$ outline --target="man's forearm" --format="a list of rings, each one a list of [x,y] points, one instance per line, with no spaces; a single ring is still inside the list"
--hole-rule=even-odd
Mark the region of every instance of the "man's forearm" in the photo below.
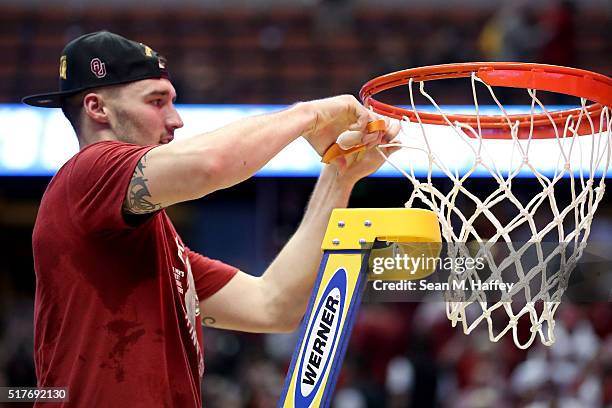
[[[137,165],[143,168],[146,160],[146,174],[138,175],[138,183],[146,178],[149,202],[164,207],[177,203],[200,198],[214,191],[229,187],[251,177],[292,141],[301,136],[321,155],[339,138],[352,143],[374,143],[380,135],[376,132],[367,134],[367,123],[377,117],[366,109],[352,96],[343,95],[335,97],[300,103],[278,112],[243,119],[214,131],[160,146],[149,151]]]
[[[266,288],[270,288],[271,292],[269,297],[274,313],[280,319],[298,323],[305,310],[311,293],[318,268],[322,257],[321,244],[332,210],[339,207],[346,207],[354,182],[342,179],[336,175],[335,167],[328,166],[323,171],[314,190],[305,214],[298,229],[262,277],[266,282]]]
[[[210,191],[229,187],[249,178],[260,169],[286,146],[314,125],[316,117],[308,103],[299,103],[279,112],[246,118],[209,133],[198,135],[183,141],[175,142],[185,144],[177,147],[190,152],[203,163],[209,163],[214,177],[210,177],[207,182]]]

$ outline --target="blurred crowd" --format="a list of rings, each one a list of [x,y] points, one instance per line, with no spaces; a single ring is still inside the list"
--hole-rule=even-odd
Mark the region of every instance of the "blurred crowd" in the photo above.
[[[34,9],[0,6],[0,50],[3,60],[0,70],[0,102],[17,102],[23,95],[56,87],[58,56],[64,44],[82,33],[103,29],[111,30],[149,45],[167,57],[172,78],[178,90],[178,103],[286,103],[344,93],[357,93],[361,85],[373,76],[412,67],[453,62],[497,60],[550,63],[579,67],[610,74],[610,45],[607,37],[611,10],[584,2],[549,0],[530,1],[512,0],[457,7],[450,2],[430,6],[378,7],[367,1],[333,0],[311,0],[268,9],[173,7],[134,7],[130,9],[91,7]],[[442,103],[461,103],[467,100],[465,89],[445,81]]]
[[[64,43],[82,33],[105,28],[146,43],[167,56],[180,103],[287,103],[339,93],[354,93],[372,76],[414,66],[476,60],[505,60],[539,62],[574,66],[612,74],[609,34],[611,9],[590,9],[569,1],[507,1],[494,8],[445,7],[388,9],[338,0],[321,0],[314,5],[265,11],[153,9],[127,11],[100,9],[30,9],[0,5],[0,103],[16,103],[22,95],[53,88],[57,81],[57,58]],[[612,308],[609,301],[578,304],[565,301],[557,311],[556,342],[551,348],[536,344],[527,350],[516,349],[510,335],[493,344],[483,326],[467,337],[447,320],[443,302],[383,304],[363,304],[356,323],[335,395],[335,408],[385,407],[447,407],[452,408],[519,407],[612,407]],[[249,181],[239,193],[219,193],[219,199],[178,207],[171,215],[191,247],[258,274],[294,230],[313,182],[287,180]],[[33,270],[29,244],[37,204],[48,179],[0,180],[0,244],[7,260],[0,263],[0,386],[33,386],[36,381],[32,362]],[[204,403],[208,407],[276,407],[297,335],[251,335],[205,329]],[[362,182],[355,193],[352,206],[397,206],[404,202],[406,181],[373,179]],[[612,243],[612,199],[607,196],[599,209],[592,239]],[[251,220],[254,236],[219,239],[213,231],[226,231],[238,219]],[[462,103],[469,99],[464,88],[448,85],[439,103]]]
[[[608,305],[601,304],[590,307],[564,305],[560,312],[561,316],[557,329],[557,341],[553,347],[535,346],[527,351],[518,351],[510,339],[505,339],[500,343],[491,343],[483,330],[467,336],[449,326],[442,303],[427,304],[364,305],[354,330],[334,398],[334,407],[345,408],[376,407],[447,407],[475,408],[502,407],[603,407],[609,405],[612,376],[612,338],[610,334],[610,311]],[[205,333],[207,358],[204,391],[206,407],[272,407],[277,403],[296,340],[296,335],[247,335],[208,329]],[[593,319],[605,319],[608,328],[593,324]]]

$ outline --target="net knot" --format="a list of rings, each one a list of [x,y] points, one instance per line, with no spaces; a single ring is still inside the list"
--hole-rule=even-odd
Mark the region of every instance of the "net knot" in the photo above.
[[[532,333],[535,333],[541,330],[542,326],[541,322],[536,324],[533,324],[530,330]]]
[[[482,162],[482,157],[480,155],[476,155],[478,156],[475,156],[475,165],[480,165]]]
[[[529,159],[527,155],[524,155],[523,158],[523,164],[527,164],[529,163]]]
[[[592,179],[588,179],[586,182],[586,188],[592,188],[593,184],[594,184],[594,180]]]
[[[571,169],[571,165],[569,161],[565,163],[564,168],[565,170],[569,170]]]
[[[560,216],[556,216],[554,219],[554,223],[557,225],[561,225],[563,222],[563,218]]]

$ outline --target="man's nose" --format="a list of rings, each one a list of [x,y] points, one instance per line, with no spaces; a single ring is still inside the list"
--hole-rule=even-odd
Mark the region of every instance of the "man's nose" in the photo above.
[[[178,112],[174,106],[173,106],[169,115],[167,119],[167,123],[168,127],[173,129],[173,130],[181,128],[185,125],[184,124]]]

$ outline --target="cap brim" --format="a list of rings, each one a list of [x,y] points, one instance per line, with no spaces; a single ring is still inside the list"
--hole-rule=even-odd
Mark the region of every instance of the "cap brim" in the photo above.
[[[22,102],[28,105],[37,107],[50,108],[59,108],[62,106],[64,98],[78,93],[79,92],[70,91],[68,92],[55,92],[51,93],[39,94],[27,96],[22,99]]]

